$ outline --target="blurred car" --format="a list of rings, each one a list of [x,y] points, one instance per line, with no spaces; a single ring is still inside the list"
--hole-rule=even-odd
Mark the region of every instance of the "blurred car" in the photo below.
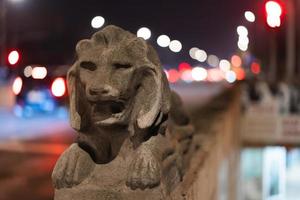
[[[39,115],[54,114],[61,110],[66,110],[67,97],[66,82],[66,74],[69,67],[64,65],[64,66],[51,67],[49,71],[45,67],[38,65],[32,65],[24,68],[14,80],[12,88],[13,92],[16,96],[16,103],[14,108],[14,112],[16,116],[21,117],[30,117]]]

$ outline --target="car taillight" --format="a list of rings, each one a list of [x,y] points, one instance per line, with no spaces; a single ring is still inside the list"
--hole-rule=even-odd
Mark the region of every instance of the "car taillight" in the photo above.
[[[13,83],[12,88],[13,93],[16,95],[18,95],[21,91],[23,83],[22,79],[20,78],[22,77],[16,77],[16,78]]]
[[[62,78],[56,78],[53,82],[51,88],[51,90],[52,94],[56,97],[61,97],[65,94],[66,90],[65,80]]]

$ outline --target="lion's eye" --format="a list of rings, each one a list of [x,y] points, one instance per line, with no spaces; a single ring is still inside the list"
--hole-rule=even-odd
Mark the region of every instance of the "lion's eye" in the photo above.
[[[133,66],[131,64],[127,63],[114,63],[113,66],[118,69],[125,69],[130,68]]]
[[[91,71],[95,71],[97,67],[95,63],[88,61],[84,61],[80,63],[80,67]]]

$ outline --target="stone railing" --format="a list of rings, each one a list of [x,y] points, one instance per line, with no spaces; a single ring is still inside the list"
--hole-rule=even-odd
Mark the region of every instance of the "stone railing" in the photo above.
[[[239,150],[240,139],[238,131],[239,125],[240,111],[239,88],[232,88],[225,91],[220,95],[215,98],[205,106],[190,108],[192,117],[196,132],[194,136],[197,141],[201,140],[200,144],[202,144],[194,154],[191,163],[190,168],[184,177],[182,182],[177,189],[172,195],[174,199],[205,200],[224,199],[228,199],[232,200],[237,199],[236,192],[238,178]]]

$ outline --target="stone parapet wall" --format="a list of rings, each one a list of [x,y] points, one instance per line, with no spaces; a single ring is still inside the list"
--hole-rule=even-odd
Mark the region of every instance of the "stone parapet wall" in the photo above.
[[[198,140],[202,140],[201,144],[202,144],[193,156],[190,167],[182,182],[173,195],[173,199],[204,200],[227,199],[233,200],[237,199],[237,186],[239,163],[239,149],[240,139],[238,129],[240,114],[239,88],[234,88],[224,92],[224,93],[216,98],[206,106],[199,108],[192,108],[192,118],[196,127],[196,136]]]

